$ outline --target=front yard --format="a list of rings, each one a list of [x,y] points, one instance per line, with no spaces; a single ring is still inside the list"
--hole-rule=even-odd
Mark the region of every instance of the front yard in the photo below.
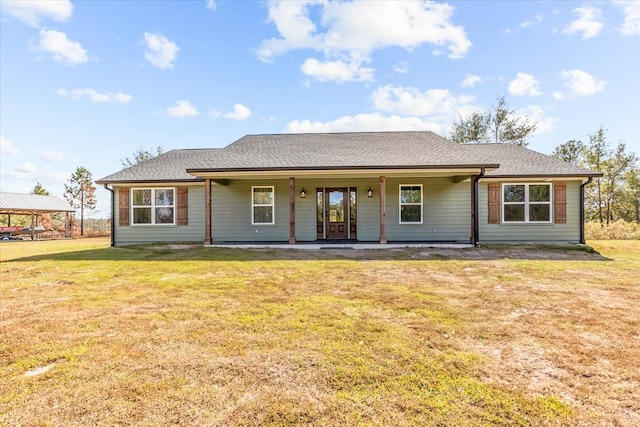
[[[65,241],[0,242],[0,425],[135,425],[284,426],[589,425],[640,426],[640,241],[589,241],[595,251],[573,248],[490,247],[477,249],[327,250],[319,251],[215,249],[192,245],[162,245],[110,248],[108,238]]]

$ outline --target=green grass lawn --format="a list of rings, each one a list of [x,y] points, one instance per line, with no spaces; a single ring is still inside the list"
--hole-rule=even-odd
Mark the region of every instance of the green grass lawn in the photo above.
[[[323,426],[640,425],[640,241],[593,241],[591,251],[580,248],[491,247],[475,249],[328,250],[320,251],[215,249],[194,245],[158,245],[110,248],[108,239],[0,242],[0,425],[56,426],[93,425]]]

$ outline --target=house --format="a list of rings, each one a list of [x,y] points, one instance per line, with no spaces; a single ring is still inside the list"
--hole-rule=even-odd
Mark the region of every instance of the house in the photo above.
[[[503,144],[457,144],[428,131],[248,135],[221,149],[183,149],[173,150],[95,181],[112,192],[112,245],[122,245],[155,242],[203,241],[205,245],[230,243],[375,242],[455,243],[476,244],[492,242],[583,242],[584,187],[600,174],[518,146]]]

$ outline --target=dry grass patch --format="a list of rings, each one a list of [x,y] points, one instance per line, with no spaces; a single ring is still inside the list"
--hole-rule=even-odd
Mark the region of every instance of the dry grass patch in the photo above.
[[[640,270],[640,242],[616,241],[590,242],[598,252],[567,248],[495,247],[465,250],[302,251],[280,250],[216,250],[195,245],[157,245],[110,249],[105,238],[75,241],[0,243],[0,330],[0,425],[209,425],[213,426],[358,425],[640,425],[640,323],[640,292],[637,275]]]

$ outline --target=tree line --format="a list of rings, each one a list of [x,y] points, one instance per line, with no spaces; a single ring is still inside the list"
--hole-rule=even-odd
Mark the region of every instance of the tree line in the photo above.
[[[551,155],[556,158],[603,174],[603,178],[595,178],[593,183],[585,188],[585,220],[607,225],[620,219],[630,222],[640,223],[640,168],[638,164],[639,158],[637,154],[628,150],[625,142],[618,142],[614,147],[607,137],[605,129],[601,126],[588,136],[588,141],[584,142],[578,139],[568,141],[555,148]],[[504,96],[499,96],[491,108],[483,112],[476,112],[466,118],[459,117],[453,124],[448,137],[456,143],[506,143],[526,147],[529,138],[537,128],[537,122],[526,117],[517,116],[509,107]]]

